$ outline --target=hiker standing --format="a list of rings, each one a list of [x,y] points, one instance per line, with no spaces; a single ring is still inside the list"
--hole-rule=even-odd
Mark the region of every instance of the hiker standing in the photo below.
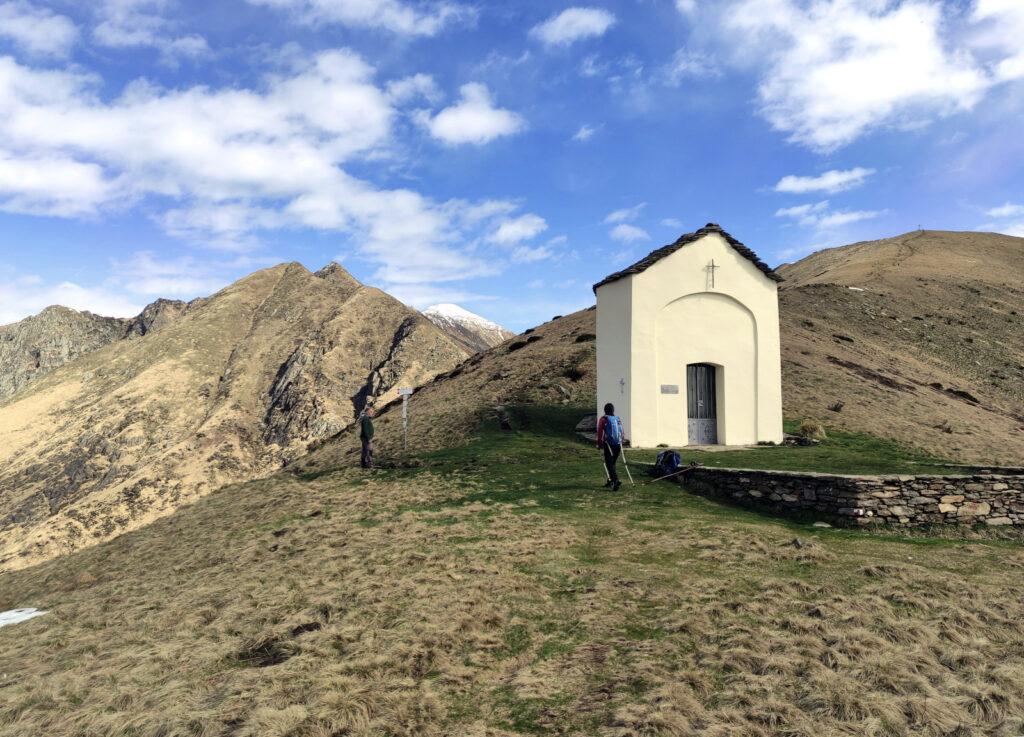
[[[599,420],[597,426],[597,446],[603,450],[604,458],[608,479],[605,486],[617,491],[621,486],[616,469],[616,464],[622,450],[623,435],[624,435],[621,421],[614,413],[614,407],[612,403],[607,403],[604,407],[604,415]]]
[[[360,460],[362,468],[369,469],[373,467],[373,439],[375,431],[372,419],[375,413],[372,407],[366,407],[360,418],[360,438],[362,447]]]

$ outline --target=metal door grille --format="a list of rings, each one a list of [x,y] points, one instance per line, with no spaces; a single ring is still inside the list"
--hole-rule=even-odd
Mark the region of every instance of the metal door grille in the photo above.
[[[692,364],[687,366],[688,444],[695,445],[718,444],[717,426],[716,374],[714,365],[706,364]]]

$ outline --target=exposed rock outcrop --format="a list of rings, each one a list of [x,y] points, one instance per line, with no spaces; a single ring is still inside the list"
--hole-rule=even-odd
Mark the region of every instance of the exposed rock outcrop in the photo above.
[[[421,384],[463,362],[468,354],[423,317],[380,290],[363,287],[337,264],[313,274],[295,262],[254,273],[206,299],[187,305],[162,301],[134,321],[130,340],[116,339],[127,331],[127,321],[103,336],[109,342],[32,381],[0,405],[0,567],[20,567],[115,536],[164,515],[219,486],[270,474],[306,451],[308,445],[352,424],[364,402],[377,397],[384,403],[397,393],[397,386]]]
[[[184,314],[189,305],[183,301],[160,299],[148,305],[137,317],[127,319],[101,316],[61,306],[49,306],[36,315],[6,326],[0,326],[0,401],[16,393],[32,381],[82,356],[116,341],[140,337],[163,328]]]

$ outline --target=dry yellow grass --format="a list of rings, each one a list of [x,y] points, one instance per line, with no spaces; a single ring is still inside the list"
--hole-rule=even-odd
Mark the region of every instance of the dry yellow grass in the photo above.
[[[540,435],[479,466],[472,450],[429,471],[369,474],[343,470],[307,480],[285,475],[223,489],[148,527],[62,559],[0,576],[0,609],[38,605],[50,614],[0,630],[0,737],[189,736],[573,735],[577,737],[835,735],[1016,735],[1024,729],[1024,610],[1015,582],[1024,571],[1024,551],[1019,542],[908,540],[800,527],[715,505],[664,484],[612,494],[592,489],[601,480],[590,449]]]
[[[380,291],[362,286],[336,265],[313,275],[299,264],[284,264],[256,273],[191,306],[187,313],[154,333],[110,344],[32,381],[16,395],[0,401],[0,568],[19,568],[105,540],[147,524],[225,484],[267,476],[306,451],[309,444],[353,423],[366,395],[393,398],[399,385],[422,382],[461,363],[467,354],[426,319]]]

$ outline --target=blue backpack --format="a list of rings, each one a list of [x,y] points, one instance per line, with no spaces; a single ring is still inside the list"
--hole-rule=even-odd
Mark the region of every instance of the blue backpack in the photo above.
[[[605,425],[605,440],[614,445],[621,446],[623,439],[623,433],[621,421],[617,416],[611,415],[607,415]]]
[[[679,472],[681,465],[681,458],[678,452],[670,450],[658,452],[655,465],[651,471],[651,475],[659,477],[664,477],[673,475]]]

